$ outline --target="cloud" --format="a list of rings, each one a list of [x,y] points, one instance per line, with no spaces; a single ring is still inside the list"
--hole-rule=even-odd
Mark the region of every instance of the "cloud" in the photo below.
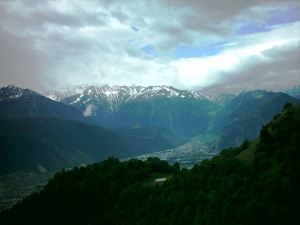
[[[84,116],[87,117],[92,115],[92,112],[94,108],[98,108],[97,107],[91,104],[89,104],[86,109],[83,113]]]
[[[188,89],[193,88],[201,88],[208,93],[215,94],[222,91],[238,92],[239,90],[260,87],[280,89],[278,81],[284,72],[286,77],[284,87],[294,84],[299,67],[292,58],[292,48],[297,50],[299,23],[300,19],[297,15],[300,5],[297,1],[269,0],[263,1],[255,0],[236,3],[236,0],[223,1],[219,0],[188,0],[136,1],[106,0],[102,1],[56,0],[14,0],[16,1],[0,1],[0,86],[12,84],[42,92],[49,89],[68,84],[94,83],[116,85],[129,85],[133,83],[144,86],[162,84]],[[273,85],[267,85],[267,79],[273,82]],[[263,76],[266,82],[258,82]],[[283,15],[290,15],[287,20]],[[280,70],[279,65],[284,69]]]
[[[40,52],[34,50],[34,44],[32,40],[25,38],[17,37],[0,29],[0,75],[1,79],[0,83],[4,86],[11,84],[19,86],[23,88],[33,88],[37,91],[42,91],[46,88],[50,88],[51,85],[57,85],[57,82],[53,79],[45,72],[51,64],[47,56]],[[45,65],[46,62],[49,65]]]
[[[236,94],[244,90],[263,89],[282,91],[291,86],[300,82],[299,76],[300,72],[299,58],[300,52],[299,45],[300,41],[297,32],[300,28],[300,22],[293,24],[284,26],[276,30],[261,34],[261,33],[246,35],[240,40],[239,39],[234,40],[236,44],[231,45],[220,53],[214,56],[198,58],[180,59],[174,62],[179,69],[179,75],[183,83],[186,82],[185,86],[192,86],[192,84],[202,84],[204,92],[211,94],[223,92],[228,92]],[[285,81],[282,82],[283,76]]]

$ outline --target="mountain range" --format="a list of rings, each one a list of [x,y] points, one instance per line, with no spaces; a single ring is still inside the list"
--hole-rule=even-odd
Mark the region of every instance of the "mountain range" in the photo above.
[[[222,94],[216,98],[202,94],[197,91],[180,90],[170,86],[151,86],[147,87],[135,86],[108,86],[86,85],[66,87],[47,94],[48,98],[28,89],[22,89],[12,85],[0,89],[0,108],[1,130],[1,145],[0,158],[2,162],[1,172],[11,172],[19,170],[30,171],[40,165],[48,169],[98,161],[110,156],[123,157],[130,157],[142,154],[174,148],[187,142],[196,135],[213,136],[212,140],[219,140],[213,145],[217,148],[210,150],[216,153],[224,148],[240,145],[244,139],[253,139],[258,135],[262,125],[267,123],[275,114],[279,113],[286,102],[297,104],[300,100],[283,93],[277,93],[260,90],[244,92],[236,96],[228,94]]]
[[[101,87],[91,86],[84,91],[83,93],[68,97],[61,101],[83,112],[87,116],[94,118],[100,125],[112,127],[120,127],[136,125],[156,125],[163,126],[181,135],[186,134],[189,130],[192,134],[195,130],[208,125],[203,122],[208,120],[206,111],[217,108],[208,99],[210,97],[194,91],[179,90],[172,87],[162,86],[152,86],[148,87],[134,86],[130,87],[124,86],[116,86],[110,87],[106,85]],[[190,124],[183,121],[187,115],[184,111],[188,108],[198,112],[189,118],[194,118],[193,122],[195,125],[191,130]]]
[[[147,87],[135,86],[116,86],[110,87],[106,85],[101,87],[95,86],[91,86],[82,92],[72,96],[68,96],[60,101],[74,107],[80,111],[82,111],[85,116],[90,117],[97,121],[99,125],[110,127],[119,127],[141,125],[156,125],[165,127],[177,134],[184,136],[192,136],[207,129],[212,112],[218,110],[219,106],[212,102],[210,97],[195,91],[180,90],[173,87],[163,86],[151,86]],[[56,100],[58,98],[54,95],[57,91],[48,96]],[[65,92],[66,96],[70,92]],[[64,92],[61,89],[60,93]]]
[[[97,122],[93,121],[92,117],[86,117],[77,109],[60,102],[54,101],[29,89],[22,89],[12,85],[0,89],[0,170],[0,174],[5,173],[19,171],[38,171],[38,164],[47,170],[58,169],[62,167],[72,167],[76,165],[95,162],[102,160],[110,156],[114,156],[122,158],[166,149],[175,147],[184,142],[183,138],[176,135],[164,127],[152,126],[138,126],[113,129],[96,126]]]
[[[55,92],[64,93],[65,98],[60,100],[66,104],[76,108],[88,117],[91,117],[101,125],[109,127],[122,127],[140,125],[156,125],[165,127],[178,135],[189,138],[199,134],[210,132],[221,136],[220,145],[220,149],[227,147],[240,145],[244,139],[252,139],[258,135],[262,125],[271,120],[273,115],[280,112],[283,105],[287,102],[294,104],[298,103],[299,99],[284,93],[269,92],[264,90],[257,90],[241,93],[237,96],[223,93],[216,97],[209,96],[193,90],[180,90],[173,87],[163,86],[151,86],[147,87],[135,86],[97,86],[93,85],[88,87],[83,91],[81,86],[76,87],[72,86],[72,90],[82,90],[73,96],[69,96],[69,89],[58,89],[47,96],[56,99]],[[293,89],[294,96],[298,89],[295,86]],[[253,124],[249,130],[249,124]]]

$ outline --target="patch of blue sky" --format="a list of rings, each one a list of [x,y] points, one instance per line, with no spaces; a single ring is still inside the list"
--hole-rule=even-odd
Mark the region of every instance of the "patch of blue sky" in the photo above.
[[[270,17],[266,22],[267,25],[270,26],[281,24],[283,24],[295,22],[300,20],[300,8],[299,6],[297,7],[292,7],[285,10],[286,9],[279,9],[269,12]]]
[[[244,35],[254,33],[259,33],[269,31],[272,29],[270,27],[265,25],[266,24],[256,23],[248,23],[245,21],[244,21],[240,24],[242,24],[235,32],[235,34],[240,35]]]
[[[140,31],[138,30],[140,29],[134,26],[132,26],[131,29],[136,32]]]
[[[273,29],[273,26],[278,25],[286,24],[287,23],[291,23],[300,20],[300,7],[290,7],[288,8],[278,9],[268,12],[269,14],[269,18],[265,21],[263,23],[255,22],[249,22],[244,20],[242,21],[238,21],[239,27],[235,32],[235,34],[240,35],[244,35],[253,33],[257,33],[269,31]]]
[[[151,45],[147,45],[139,49],[149,55],[151,55],[155,57],[157,57],[157,54],[155,50],[155,47]]]
[[[199,45],[193,45],[181,44],[178,46],[177,47],[175,53],[175,57],[176,59],[183,58],[197,58],[207,56],[211,56],[216,55],[226,47],[226,44],[230,43],[225,41],[223,42],[218,42],[205,44]]]
[[[153,57],[157,57],[157,54],[154,46],[152,45],[145,45],[138,42],[134,39],[129,39],[127,42],[135,48],[147,54],[152,56]]]

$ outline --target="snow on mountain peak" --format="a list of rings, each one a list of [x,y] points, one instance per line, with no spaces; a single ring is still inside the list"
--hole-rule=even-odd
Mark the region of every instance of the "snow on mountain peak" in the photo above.
[[[51,92],[50,91],[45,93],[46,96],[55,100],[58,101],[62,100],[62,98],[68,97],[73,95],[80,94],[84,92],[88,89],[98,94],[103,94],[107,96],[118,95],[121,93],[128,95],[131,98],[135,98],[142,95],[147,95],[147,97],[163,96],[168,97],[193,97],[197,99],[206,99],[210,100],[212,98],[197,91],[191,90],[192,91],[184,90],[180,90],[173,87],[164,85],[158,86],[150,86],[146,87],[133,85],[131,86],[110,86],[106,85],[102,86],[94,85],[85,85],[75,86],[71,85],[69,86],[63,87],[55,90]]]
[[[134,101],[151,99],[156,97],[179,98],[192,98],[200,100],[212,100],[210,96],[205,95],[197,91],[182,90],[169,86],[164,85],[158,86],[150,86],[146,87],[133,85],[131,86],[113,86],[105,85],[101,86],[97,85],[81,85],[79,86],[69,86],[58,89],[52,92],[48,92],[45,94],[47,97],[57,101],[62,101],[64,98],[79,94],[81,94],[75,98],[71,102],[67,103],[71,105],[78,104],[91,104],[92,101],[96,101],[100,102],[104,101],[108,102],[111,106],[112,111],[117,110],[120,106],[126,102],[136,100]]]
[[[80,94],[84,92],[90,85],[86,84],[81,84],[83,85],[74,85],[64,86],[53,91],[48,91],[42,94],[45,96],[51,99],[56,101],[60,101],[65,98],[68,97],[78,94]]]
[[[9,85],[9,86],[1,88],[0,91],[0,101],[3,100],[12,99],[16,99],[20,97],[25,94],[34,96],[39,95],[39,94],[28,89],[24,89],[17,87],[13,85]]]

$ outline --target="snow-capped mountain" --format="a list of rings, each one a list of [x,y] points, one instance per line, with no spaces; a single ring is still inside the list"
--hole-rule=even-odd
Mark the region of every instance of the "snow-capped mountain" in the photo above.
[[[103,126],[116,127],[138,125],[156,125],[163,126],[168,128],[176,133],[182,131],[182,127],[192,132],[196,129],[205,129],[209,120],[209,112],[216,110],[217,106],[212,102],[210,97],[201,93],[196,91],[180,90],[170,86],[150,86],[146,87],[140,86],[111,86],[105,85],[103,86],[91,85],[82,92],[65,98],[60,101],[77,109],[82,112],[84,116],[93,118],[99,124]],[[52,99],[59,99],[59,97],[54,97],[55,93],[68,93],[61,90],[54,92],[50,95]],[[193,123],[193,128],[189,127]]]
[[[23,96],[24,97],[25,95],[28,99],[29,96],[31,96],[34,98],[37,96],[43,96],[33,91],[28,89],[24,89],[17,87],[13,85],[9,85],[9,86],[1,88],[0,91],[0,101],[8,100],[13,99],[17,99]]]
[[[51,99],[58,101],[63,101],[64,98],[70,97],[76,95],[80,95],[72,102],[68,102],[68,104],[72,105],[78,102],[83,98],[85,98],[84,102],[95,100],[105,100],[111,104],[111,109],[114,110],[118,109],[123,103],[133,100],[147,100],[158,97],[177,98],[194,98],[200,100],[204,100],[206,99],[212,101],[212,98],[209,96],[193,90],[180,90],[170,86],[150,86],[146,87],[140,86],[110,86],[106,85],[102,86],[92,85],[91,86],[85,85],[81,85],[79,86],[67,86],[56,90],[51,92],[44,93],[45,96]],[[86,97],[89,96],[89,98]]]
[[[295,98],[300,99],[300,85],[296,86],[295,85],[292,89],[288,89],[286,92],[286,94],[287,94]]]
[[[42,94],[45,96],[51,99],[56,101],[60,101],[65,98],[68,97],[78,94],[80,94],[84,92],[90,85],[84,84],[80,85],[71,85],[62,87],[53,91],[48,91]]]
[[[94,123],[95,122],[90,122],[90,118],[86,118],[81,114],[83,113],[72,107],[64,104],[60,102],[57,102],[46,97],[33,91],[28,89],[24,89],[17,87],[13,85],[9,85],[0,89],[0,118],[6,119],[15,118],[43,117],[54,117],[73,120],[78,120],[78,121]]]

